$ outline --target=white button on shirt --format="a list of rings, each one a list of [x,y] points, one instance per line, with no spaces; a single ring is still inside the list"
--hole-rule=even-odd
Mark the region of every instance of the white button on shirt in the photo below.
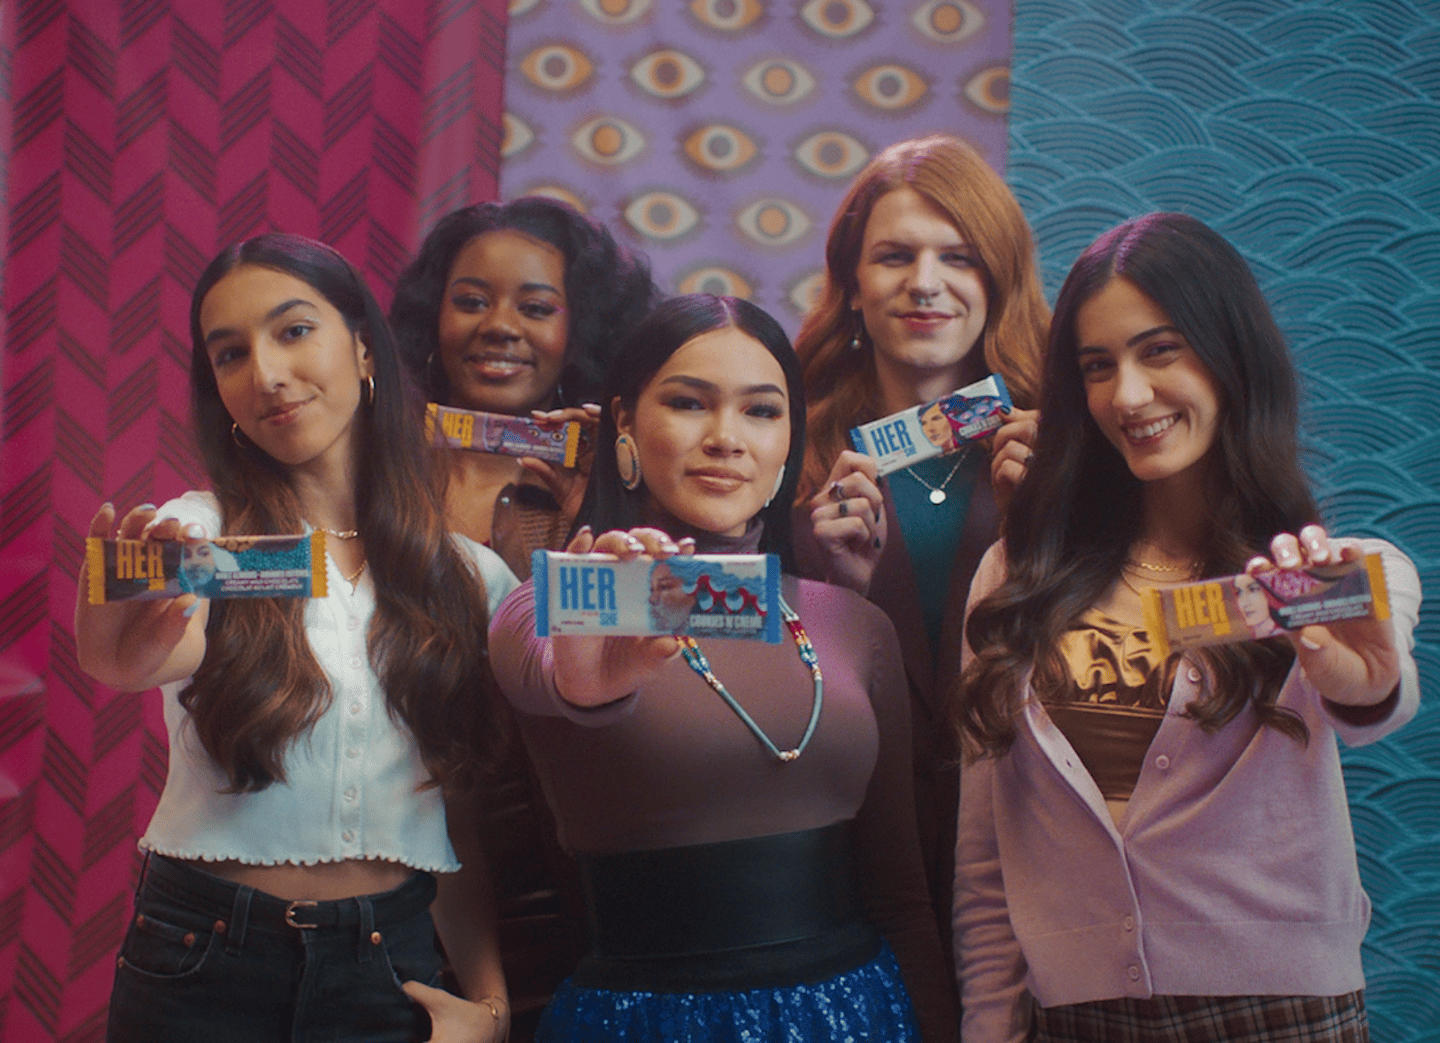
[[[369,666],[366,636],[376,600],[368,569],[353,590],[328,559],[329,597],[308,599],[303,621],[313,651],[337,696],[310,730],[293,741],[285,756],[286,781],[253,793],[223,793],[229,782],[201,746],[177,697],[189,680],[163,685],[164,711],[170,738],[170,762],[166,786],[140,847],[178,858],[233,859],[249,864],[311,864],[351,858],[380,858],[431,871],[450,872],[459,868],[447,832],[440,788],[417,789],[429,777],[409,732],[391,718],[378,677]],[[485,580],[491,613],[518,582],[495,553],[462,537],[455,538]],[[191,493],[162,507],[158,515],[198,523],[208,535],[220,532],[219,508],[211,494]]]

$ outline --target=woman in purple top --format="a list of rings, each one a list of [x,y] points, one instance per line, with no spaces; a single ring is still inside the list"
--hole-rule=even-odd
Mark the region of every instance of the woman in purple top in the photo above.
[[[787,576],[783,579],[784,643],[663,636],[641,638],[535,637],[534,587],[523,584],[491,623],[493,667],[517,714],[567,847],[576,853],[585,876],[593,949],[549,1007],[536,1037],[545,1040],[732,1040],[955,1040],[958,1027],[950,984],[930,919],[913,809],[907,697],[896,637],[884,613],[849,591]],[[804,413],[796,356],[775,320],[745,301],[699,295],[664,302],[632,335],[609,373],[596,467],[570,550],[662,559],[689,552],[776,553],[788,564],[790,507],[803,450]]]
[[[972,587],[966,629],[968,663],[958,713],[967,744],[958,835],[955,923],[967,1040],[1356,1041],[1367,1039],[1360,951],[1370,909],[1359,878],[1335,736],[1351,744],[1373,741],[1403,724],[1417,709],[1418,681],[1410,646],[1421,594],[1410,560],[1382,541],[1331,538],[1321,525],[1298,459],[1296,380],[1285,342],[1246,263],[1224,239],[1190,216],[1154,213],[1107,232],[1078,259],[1057,300],[1045,369],[1036,455]],[[1142,592],[1204,577],[1356,560],[1364,553],[1382,554],[1393,618],[1352,621],[1161,656],[1144,623]]]

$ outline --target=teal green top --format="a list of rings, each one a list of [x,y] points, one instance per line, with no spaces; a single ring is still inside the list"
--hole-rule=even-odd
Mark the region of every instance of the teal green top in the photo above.
[[[885,478],[900,524],[901,533],[918,588],[933,660],[939,645],[942,622],[949,594],[950,579],[961,535],[964,528],[979,467],[989,464],[983,447],[971,442],[958,462],[954,454],[924,460],[910,468],[892,473]],[[946,497],[941,504],[931,503],[931,491],[931,487],[942,487]]]

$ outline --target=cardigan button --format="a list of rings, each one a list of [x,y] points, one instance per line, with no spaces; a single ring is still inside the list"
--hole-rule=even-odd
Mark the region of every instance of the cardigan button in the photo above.
[[[1140,971],[1139,967],[1135,965],[1131,965],[1128,969],[1128,975],[1131,981],[1138,981],[1140,977]]]
[[[1135,921],[1133,915],[1126,915],[1123,920],[1123,926],[1126,932],[1133,931],[1135,925]]]
[[[1202,678],[1202,673],[1198,668],[1191,666],[1188,671],[1187,675],[1189,680],[1194,683],[1199,683]]]
[[[1161,770],[1167,770],[1170,765],[1170,758],[1166,755],[1162,754],[1156,757],[1155,762],[1156,767]]]

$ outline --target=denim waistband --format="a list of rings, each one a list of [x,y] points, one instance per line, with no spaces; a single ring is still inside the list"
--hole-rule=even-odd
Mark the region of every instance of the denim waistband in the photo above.
[[[433,875],[417,870],[407,881],[390,891],[336,900],[318,901],[291,901],[221,878],[187,863],[152,853],[147,858],[140,891],[152,888],[205,914],[230,923],[232,937],[247,930],[278,932],[359,927],[367,931],[408,920],[426,910],[433,901],[437,887]]]

